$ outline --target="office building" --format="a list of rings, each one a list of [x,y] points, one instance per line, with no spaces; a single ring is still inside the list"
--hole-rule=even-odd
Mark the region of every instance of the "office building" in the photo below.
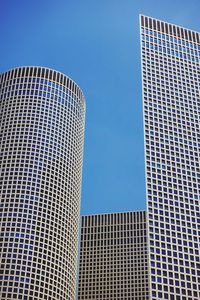
[[[146,173],[146,188],[148,223],[148,246],[150,274],[150,299],[155,300],[159,299],[182,300],[200,300],[200,294],[200,210],[200,166],[200,97],[199,93],[200,67],[199,61],[200,57],[200,33],[148,17],[140,16],[143,93],[145,149]]]
[[[1,260],[0,281],[1,286],[0,299],[21,299],[26,300],[36,299],[74,300],[76,279],[79,217],[83,147],[84,129],[85,102],[83,94],[79,87],[67,76],[51,69],[40,67],[18,67],[0,75],[0,187],[1,209],[1,232],[0,255]]]
[[[79,274],[78,293],[78,300],[123,300],[143,300],[147,299],[148,291],[148,273],[147,252],[146,211],[139,211],[137,212],[114,213],[108,214],[82,216],[80,250]]]
[[[199,246],[200,226],[200,126],[200,96],[199,92],[200,66],[200,33],[142,15],[140,21],[143,93],[145,156],[147,212],[140,212],[128,213],[87,216],[82,217],[78,296],[79,300],[119,299],[182,300],[200,300],[200,250]],[[134,220],[134,216],[142,214],[142,223]],[[136,239],[143,229],[142,239]],[[127,228],[132,228],[130,232]]]

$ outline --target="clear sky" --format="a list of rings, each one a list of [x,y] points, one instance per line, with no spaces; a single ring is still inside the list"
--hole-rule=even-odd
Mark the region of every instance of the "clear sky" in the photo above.
[[[0,0],[0,33],[1,37],[0,56],[0,73],[10,68],[22,65],[37,65],[50,67],[62,72],[69,76],[79,84],[85,94],[87,105],[84,158],[82,200],[81,210],[83,214],[145,209],[145,188],[144,165],[142,108],[140,62],[139,37],[139,17],[140,13],[179,25],[200,31],[200,0],[194,0],[107,0]]]

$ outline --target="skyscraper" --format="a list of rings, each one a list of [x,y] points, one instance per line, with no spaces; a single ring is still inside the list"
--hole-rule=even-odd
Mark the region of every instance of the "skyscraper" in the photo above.
[[[19,67],[11,70],[0,75],[0,162],[1,238],[0,250],[1,256],[1,271],[0,275],[1,289],[1,299],[40,299],[71,300],[75,298],[76,271],[79,216],[84,130],[85,102],[83,94],[79,87],[69,78],[63,74],[47,68],[39,67]]]
[[[148,280],[147,246],[146,217],[146,211],[140,211],[136,212],[131,212],[117,213],[83,216],[82,218],[80,250],[78,295],[78,300],[117,300],[143,300],[148,299],[149,291]]]
[[[144,124],[145,144],[146,176],[146,188],[149,240],[150,288],[150,299],[155,300],[159,299],[194,300],[200,299],[200,212],[200,169],[199,165],[200,157],[200,99],[199,90],[200,68],[199,62],[200,56],[200,33],[148,17],[142,15],[140,19],[141,33],[141,44],[143,91]]]

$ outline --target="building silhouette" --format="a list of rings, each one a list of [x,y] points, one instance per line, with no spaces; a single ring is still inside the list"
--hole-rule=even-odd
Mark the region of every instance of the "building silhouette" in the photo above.
[[[82,216],[79,266],[78,300],[83,300],[94,299],[92,300],[106,299],[113,300],[118,299],[129,300],[133,299],[142,300],[147,299],[148,292],[148,273],[147,250],[146,211],[130,212]]]
[[[77,258],[79,217],[84,130],[85,103],[84,97],[79,87],[67,76],[51,69],[40,67],[18,67],[0,75],[0,171],[1,225],[1,242],[0,246],[1,266],[0,280],[1,284],[1,299],[58,299],[63,300],[75,298],[76,271]]]
[[[148,246],[150,274],[150,299],[155,300],[159,299],[182,300],[200,300],[200,250],[199,246],[200,226],[200,169],[199,165],[200,153],[200,99],[199,90],[200,68],[199,62],[200,56],[200,34],[194,31],[148,17],[140,16],[143,93],[144,125],[146,172],[146,190],[148,221]]]

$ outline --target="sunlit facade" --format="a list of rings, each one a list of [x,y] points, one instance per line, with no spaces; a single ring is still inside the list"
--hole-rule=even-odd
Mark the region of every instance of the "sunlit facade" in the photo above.
[[[84,129],[85,101],[81,90],[72,80],[63,74],[47,68],[37,67],[19,67],[11,70],[0,75],[0,188],[1,210],[1,230],[0,259],[1,263],[0,278],[1,289],[0,294],[1,299],[34,299],[75,300],[75,295],[78,237],[83,149]]]
[[[150,292],[150,299],[155,300],[159,299],[182,300],[200,300],[200,294],[200,204],[200,116],[200,34],[194,31],[144,16],[140,16],[143,89],[144,126],[145,144],[146,176],[146,190],[148,221]]]

